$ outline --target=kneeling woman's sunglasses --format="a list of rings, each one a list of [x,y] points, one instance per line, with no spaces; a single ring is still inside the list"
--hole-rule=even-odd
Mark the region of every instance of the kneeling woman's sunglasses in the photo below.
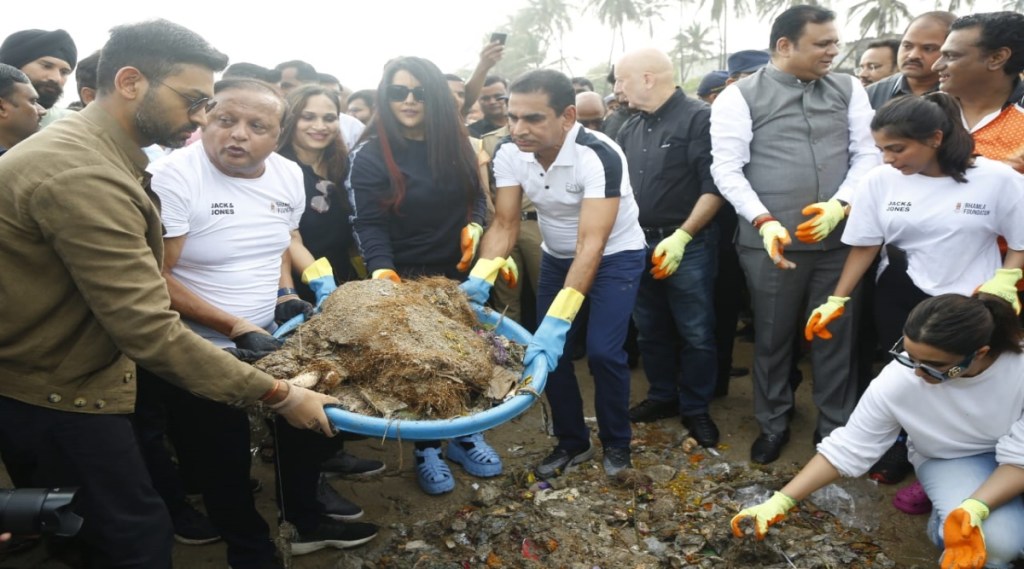
[[[963,374],[971,364],[977,352],[974,352],[958,363],[952,366],[945,371],[941,371],[928,365],[915,361],[908,355],[904,353],[904,337],[901,337],[889,352],[898,363],[912,369],[920,369],[932,378],[940,382],[956,378]]]

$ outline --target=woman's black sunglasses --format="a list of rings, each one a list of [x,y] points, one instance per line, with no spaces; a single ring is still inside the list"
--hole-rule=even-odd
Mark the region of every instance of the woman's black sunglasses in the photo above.
[[[412,88],[402,85],[389,85],[387,88],[386,93],[388,100],[392,102],[400,102],[405,101],[410,93],[412,93],[414,100],[418,102],[423,102],[426,100],[425,91],[422,86]]]

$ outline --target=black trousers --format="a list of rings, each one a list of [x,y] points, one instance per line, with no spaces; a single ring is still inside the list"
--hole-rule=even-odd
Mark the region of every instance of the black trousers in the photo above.
[[[143,460],[128,416],[65,412],[38,407],[0,396],[0,448],[5,453],[31,457],[34,462],[33,485],[41,487],[79,487],[74,509],[85,521],[79,534],[85,566],[92,568],[128,568],[151,569],[171,568],[172,562],[173,531],[167,510],[152,484]]]
[[[249,483],[251,463],[249,419],[245,411],[196,396],[167,382],[145,369],[139,368],[135,423],[142,453],[157,490],[173,514],[185,504],[181,479],[165,445],[165,434],[172,442],[182,468],[186,469],[202,495],[209,518],[219,531],[227,545],[228,564],[236,568],[260,566],[272,559],[275,553],[267,523],[258,513]]]
[[[899,340],[903,333],[903,328],[910,312],[921,302],[931,297],[915,285],[906,272],[907,268],[897,265],[890,264],[880,276],[876,285],[876,293],[874,303],[874,312],[879,342],[886,352]],[[887,355],[887,361],[892,358]]]

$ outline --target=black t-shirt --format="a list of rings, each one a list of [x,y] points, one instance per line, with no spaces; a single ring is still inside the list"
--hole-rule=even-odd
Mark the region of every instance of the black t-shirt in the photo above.
[[[336,281],[340,283],[357,278],[350,261],[349,252],[355,242],[349,218],[351,210],[346,193],[343,189],[316,174],[311,166],[297,162],[302,170],[306,200],[304,213],[300,219],[299,231],[305,245],[314,258],[327,257],[334,271]],[[301,295],[308,300],[313,296],[301,283],[296,283]]]

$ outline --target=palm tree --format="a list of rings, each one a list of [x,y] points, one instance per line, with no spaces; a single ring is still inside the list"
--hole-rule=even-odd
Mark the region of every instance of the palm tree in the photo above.
[[[547,54],[553,42],[557,42],[558,50],[558,63],[563,72],[566,61],[563,54],[562,41],[565,32],[572,30],[572,19],[569,14],[570,3],[559,0],[531,0],[524,10],[530,23],[528,32],[537,37],[541,54]]]
[[[663,18],[661,13],[668,5],[664,0],[639,0],[639,11],[640,15],[647,23],[649,38],[653,39],[654,35],[653,30],[653,25],[655,18],[661,20]]]
[[[803,4],[812,5],[824,5],[829,3],[827,0],[820,2],[816,0],[757,0],[756,7],[756,11],[759,17],[764,21],[772,21],[783,11],[794,6]]]
[[[617,31],[623,48],[625,47],[623,28],[626,22],[639,23],[641,16],[637,0],[589,0],[588,6],[596,11],[599,22],[612,28],[612,40],[609,55],[609,66],[614,52],[615,37]]]
[[[1003,4],[1004,10],[1010,11],[1014,11],[1020,13],[1024,13],[1024,0],[1005,0]]]
[[[713,28],[704,26],[697,21],[691,23],[689,27],[675,37],[675,45],[670,55],[677,61],[680,76],[679,83],[685,83],[688,77],[689,71],[694,61],[705,59],[716,55],[712,49],[714,42],[707,37]]]
[[[722,39],[720,47],[720,67],[724,68],[726,59],[728,54],[727,45],[728,20],[730,9],[730,0],[711,0],[711,19],[719,25],[719,34]],[[750,12],[750,7],[747,0],[731,0],[731,12],[738,18],[742,18]],[[709,0],[701,0],[700,7],[701,9]]]
[[[852,19],[856,13],[865,12],[860,21],[860,31],[863,37],[868,37],[870,29],[875,28],[874,37],[880,37],[901,30],[903,20],[910,20],[912,16],[906,4],[899,0],[863,0],[849,8],[848,17]]]
[[[948,4],[944,7],[941,0],[935,0],[935,8],[938,10],[944,10],[955,13],[960,12],[961,7],[964,6],[967,8],[967,12],[973,11],[975,0],[948,0]],[[1024,6],[1024,2],[1018,0],[1018,4]]]

